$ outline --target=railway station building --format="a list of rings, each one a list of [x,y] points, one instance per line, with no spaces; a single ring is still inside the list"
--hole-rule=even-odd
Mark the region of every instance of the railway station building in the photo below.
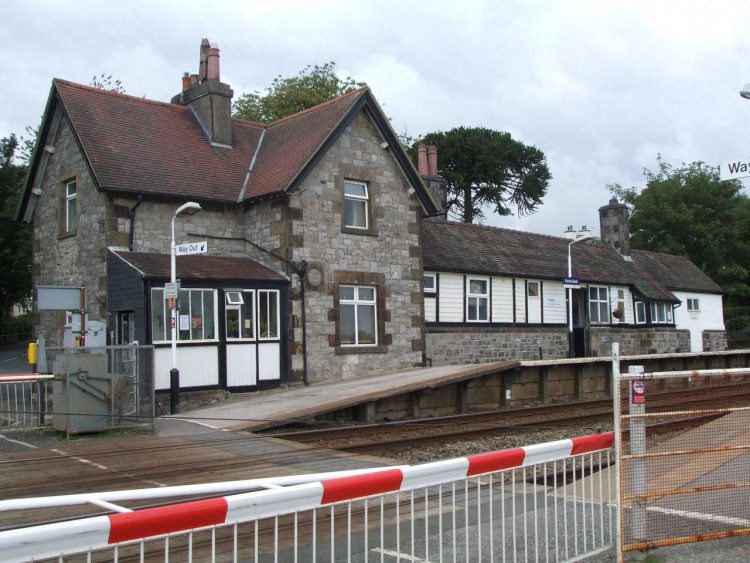
[[[218,48],[203,41],[198,74],[185,73],[179,93],[169,102],[154,101],[54,79],[19,210],[19,219],[33,224],[33,285],[85,286],[87,318],[107,324],[109,344],[137,342],[156,346],[156,389],[167,389],[171,356],[170,302],[163,290],[170,277],[171,223],[177,244],[207,241],[208,253],[176,258],[179,285],[178,360],[183,388],[249,390],[300,380],[316,381],[392,371],[422,365],[473,363],[507,359],[562,358],[568,355],[568,302],[563,283],[569,239],[448,221],[444,218],[438,156],[434,148],[421,150],[417,167],[411,162],[370,89],[364,88],[266,125],[231,118],[232,89],[221,81]],[[625,354],[699,351],[726,347],[720,288],[686,258],[632,250],[627,245],[627,211],[615,201],[601,209],[602,240],[577,243],[572,250],[581,287],[572,292],[576,354],[604,356],[615,339]],[[51,345],[61,344],[64,315],[36,309],[35,326]],[[199,214],[175,217],[176,210],[189,200],[201,204]]]

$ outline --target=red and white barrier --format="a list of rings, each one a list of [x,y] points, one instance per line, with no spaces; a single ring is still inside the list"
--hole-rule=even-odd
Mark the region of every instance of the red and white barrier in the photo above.
[[[388,493],[413,490],[462,480],[472,476],[566,459],[577,455],[610,449],[614,442],[614,433],[610,432],[411,466],[390,468],[359,475],[338,477],[287,487],[246,493],[135,511],[0,532],[0,558],[4,561],[22,561],[88,551],[114,544],[207,527],[244,522],[317,508],[325,505]]]

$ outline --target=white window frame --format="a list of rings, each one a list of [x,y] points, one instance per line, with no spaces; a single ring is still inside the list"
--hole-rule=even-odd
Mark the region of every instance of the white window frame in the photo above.
[[[636,301],[634,306],[635,312],[636,324],[646,324],[646,303],[642,301]]]
[[[343,305],[349,305],[353,306],[354,314],[354,343],[339,343],[343,347],[368,347],[377,346],[379,341],[378,328],[377,305],[377,287],[369,285],[341,284],[339,287],[339,309]],[[373,321],[374,325],[373,329],[374,338],[374,342],[359,343],[359,311],[360,307],[372,307],[373,311]],[[353,299],[345,299],[341,297],[341,289],[348,288],[353,289]],[[372,291],[373,299],[360,298],[359,289],[367,289]]]
[[[665,302],[650,302],[651,322],[653,324],[673,324],[673,314],[672,304]]]
[[[358,229],[364,231],[369,230],[369,219],[370,191],[366,182],[345,179],[343,184],[344,196],[344,209],[342,210],[344,227],[350,229]],[[348,224],[346,221],[346,200],[364,203],[364,216],[365,224],[364,226]],[[347,184],[357,185],[364,188],[365,196],[361,196],[353,194],[346,194],[346,188]]]
[[[429,294],[435,294],[437,291],[437,281],[436,274],[432,273],[424,273],[423,275],[424,289],[424,293]],[[432,280],[431,287],[428,287],[427,282],[428,279]]]
[[[227,342],[254,341],[256,338],[256,331],[258,316],[255,305],[255,290],[243,289],[245,290],[225,290],[225,304],[224,327],[225,334]],[[251,307],[252,320],[252,334],[249,336],[240,336],[236,337],[228,335],[228,328],[227,313],[230,311],[238,311],[239,335],[243,333],[242,326],[246,319],[243,315],[243,304],[247,307],[248,303]]]
[[[625,289],[617,288],[616,291],[616,310],[621,310],[622,314],[621,318],[615,320],[620,323],[626,323],[626,298]]]
[[[276,341],[280,340],[280,320],[281,312],[280,291],[271,289],[257,289],[256,309],[257,329],[255,332],[259,341]],[[264,336],[261,324],[261,303],[263,294],[271,295],[275,295],[276,311],[276,319],[275,334],[271,335],[269,326]],[[271,308],[271,299],[266,299],[266,312],[267,318],[270,318]]]
[[[589,309],[589,319],[591,324],[611,324],[610,297],[609,287],[605,286],[598,286],[590,285],[587,290]],[[596,290],[596,299],[592,299],[592,290]],[[605,293],[604,298],[600,295],[603,289]],[[596,320],[594,314],[596,311]]]
[[[218,341],[218,318],[217,295],[216,289],[210,288],[182,288],[180,292],[188,292],[188,300],[182,299],[181,308],[176,319],[177,325],[176,329],[177,341],[182,343],[191,342],[214,342]],[[180,338],[180,320],[179,316],[186,314],[191,317],[191,312],[190,293],[199,291],[202,293],[210,292],[213,303],[213,326],[214,336],[211,338]],[[171,342],[171,311],[168,307],[163,295],[164,289],[160,287],[151,289],[151,317],[150,321],[152,329],[152,344]],[[163,317],[164,334],[160,335],[153,334],[154,320],[154,315],[159,312],[158,307],[162,307],[160,313]],[[201,329],[204,334],[206,325],[205,318],[205,312],[202,311],[203,320]],[[192,333],[192,326],[189,331]],[[204,302],[202,297],[201,303]]]
[[[76,180],[72,180],[65,183],[65,197],[64,201],[65,209],[65,232],[73,232],[77,230],[77,184]],[[72,225],[73,221],[76,223]],[[72,187],[72,194],[71,191],[71,185]],[[71,213],[71,207],[73,208]]]
[[[489,278],[481,277],[466,277],[466,322],[490,322],[490,282]],[[471,291],[471,282],[474,281],[484,282],[486,291],[483,293],[475,293]],[[473,319],[470,316],[471,304],[472,300],[476,300],[476,306],[477,318]],[[486,318],[479,318],[480,304],[481,300],[485,302]]]
[[[700,312],[700,302],[699,298],[687,298],[686,308],[688,312],[695,313]]]

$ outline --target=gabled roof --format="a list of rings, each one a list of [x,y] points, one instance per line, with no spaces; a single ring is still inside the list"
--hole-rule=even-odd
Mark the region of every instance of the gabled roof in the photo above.
[[[242,257],[229,257],[205,255],[188,255],[179,257],[177,264],[178,277],[184,280],[229,281],[263,281],[286,282],[286,278],[254,260]],[[171,275],[170,262],[170,254],[165,254],[110,250],[120,258],[140,273],[144,279],[169,279]]]
[[[562,280],[567,274],[567,255],[570,239],[507,229],[433,219],[422,221],[422,250],[425,270],[431,270],[503,276]],[[574,244],[571,249],[574,276],[586,283],[632,286],[642,297],[653,300],[679,301],[669,289],[679,289],[720,293],[722,289],[686,258],[638,251],[633,252],[633,261],[627,261],[614,249],[595,240]],[[666,273],[674,267],[674,273]]]
[[[376,124],[410,184],[414,187],[427,214],[434,214],[438,209],[379,106],[368,88],[363,88],[269,124],[232,119],[232,148],[216,147],[209,142],[190,107],[153,101],[54,79],[41,132],[44,137],[55,109],[60,105],[71,124],[77,140],[99,189],[164,197],[190,198],[203,202],[234,203],[279,195],[294,189],[339,135],[360,111],[366,111]],[[23,217],[41,150],[36,149],[18,217]]]

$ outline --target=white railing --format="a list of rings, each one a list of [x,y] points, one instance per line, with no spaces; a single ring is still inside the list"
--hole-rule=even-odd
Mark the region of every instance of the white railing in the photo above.
[[[33,428],[48,424],[47,417],[52,411],[52,375],[41,375],[33,373],[18,373],[14,374],[0,374],[0,429]]]
[[[155,493],[92,495],[88,501],[108,508],[113,514],[15,529],[0,532],[0,558],[4,561],[27,561],[81,554],[93,559],[120,560],[133,557],[137,560],[228,561],[574,561],[612,547],[615,515],[608,502],[614,495],[607,472],[614,435],[605,433],[412,466],[380,469],[335,476],[323,474],[318,480],[285,486],[269,480],[245,483],[262,490],[132,511],[105,499],[153,498]],[[66,503],[57,496],[46,505],[72,504],[84,500],[73,494]],[[34,506],[46,506],[42,499],[35,499]],[[12,508],[27,508],[29,504],[19,504]],[[165,496],[181,493],[167,490]]]

